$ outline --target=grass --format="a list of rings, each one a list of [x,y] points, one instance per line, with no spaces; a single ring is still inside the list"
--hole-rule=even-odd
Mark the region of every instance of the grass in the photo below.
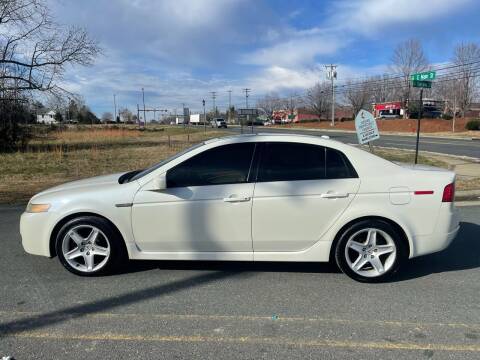
[[[32,195],[52,186],[73,180],[105,174],[130,171],[147,167],[194,144],[206,139],[226,135],[225,131],[208,130],[205,135],[203,128],[157,127],[143,132],[133,128],[99,128],[72,129],[46,133],[34,139],[25,152],[0,154],[0,203],[25,203]],[[408,151],[379,149],[375,148],[375,154],[389,160],[412,163],[414,154]],[[422,164],[448,168],[448,164],[438,159],[421,155],[418,160]],[[480,188],[480,179],[466,181],[459,181],[456,188],[463,189]]]
[[[410,151],[406,151],[393,149],[382,149],[374,148],[374,154],[381,157],[393,162],[414,163],[415,156],[414,152]],[[426,156],[419,154],[418,159],[419,164],[432,166],[444,168],[449,168],[449,164],[441,160],[434,157]],[[368,146],[364,149],[368,151]]]
[[[143,131],[124,129],[106,129],[57,131],[49,133],[32,141],[27,151],[23,152],[0,154],[0,203],[24,203],[33,195],[51,186],[78,179],[118,172],[124,172],[148,167],[196,143],[214,137],[223,136],[228,133],[223,131],[209,130],[204,134],[203,129],[185,129],[181,127],[173,127],[158,131]]]

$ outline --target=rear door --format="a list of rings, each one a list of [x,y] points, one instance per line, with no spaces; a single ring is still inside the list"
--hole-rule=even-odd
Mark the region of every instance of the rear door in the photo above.
[[[312,144],[285,142],[264,143],[261,153],[254,193],[252,212],[252,228],[253,246],[255,252],[297,251],[308,248],[317,242],[325,231],[330,227],[351,202],[358,189],[360,183],[357,174],[344,154],[334,149]]]

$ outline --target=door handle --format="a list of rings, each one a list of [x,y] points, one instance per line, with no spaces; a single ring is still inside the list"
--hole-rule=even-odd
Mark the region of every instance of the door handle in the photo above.
[[[321,198],[333,199],[338,198],[345,198],[349,196],[349,194],[347,193],[329,192],[328,192],[320,195]]]
[[[228,202],[232,203],[239,202],[245,202],[250,200],[250,197],[245,197],[231,196],[223,199],[224,202]]]

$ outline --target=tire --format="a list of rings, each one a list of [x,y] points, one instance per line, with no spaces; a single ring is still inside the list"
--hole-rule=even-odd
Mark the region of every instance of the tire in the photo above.
[[[388,279],[396,272],[407,257],[407,247],[402,237],[389,223],[379,220],[365,220],[353,224],[343,231],[335,248],[335,259],[338,266],[346,275],[355,280],[361,282],[382,282]]]
[[[92,276],[103,275],[111,273],[118,269],[118,266],[128,258],[123,240],[116,229],[105,219],[93,216],[82,216],[71,220],[64,224],[57,235],[55,245],[56,250],[60,263],[69,271],[77,275],[84,276]]]

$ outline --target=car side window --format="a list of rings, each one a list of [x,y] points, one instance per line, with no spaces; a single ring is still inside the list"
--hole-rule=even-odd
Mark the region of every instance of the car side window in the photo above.
[[[322,146],[310,144],[283,142],[266,143],[262,152],[260,165],[257,180],[259,182],[287,181],[325,179],[325,148]]]
[[[205,151],[196,155],[167,171],[167,187],[177,187],[198,186],[219,185],[224,184],[243,183],[247,182],[255,145],[254,143],[239,143],[219,146]]]
[[[346,157],[343,153],[337,150],[329,148],[326,148],[326,177],[329,179],[333,179],[354,178],[358,177],[353,167]]]

